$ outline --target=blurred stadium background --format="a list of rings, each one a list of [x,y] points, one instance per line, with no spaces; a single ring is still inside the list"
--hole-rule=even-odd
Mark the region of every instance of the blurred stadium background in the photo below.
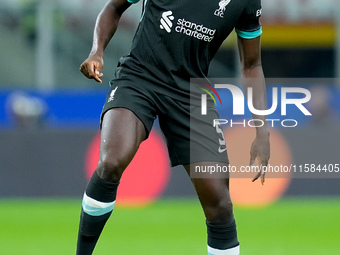
[[[89,53],[95,19],[106,0],[0,0],[0,244],[0,255],[25,254],[74,254],[81,199],[88,178],[94,169],[98,155],[99,116],[118,58],[129,52],[131,41],[141,13],[141,4],[134,5],[123,15],[119,30],[106,51],[103,86],[83,77],[78,67]],[[307,118],[292,109],[289,117],[298,120],[299,126],[291,129],[276,127],[272,130],[272,164],[339,164],[340,140],[340,0],[262,0],[263,14],[262,58],[265,73],[268,78],[294,78],[289,86],[301,86],[302,78],[313,78],[307,87],[312,92],[312,99],[308,106],[314,116]],[[189,179],[180,167],[170,169],[166,152],[157,123],[152,134],[124,175],[118,197],[118,206],[98,246],[97,254],[119,253],[124,254],[205,254],[205,234],[203,216]],[[269,178],[264,187],[247,179],[232,179],[231,190],[235,205],[243,254],[340,254],[340,177],[318,178],[311,174],[303,176],[292,175],[282,179]],[[232,35],[223,45],[212,64],[210,77],[238,77],[239,71],[236,46],[236,36]],[[225,132],[231,163],[247,165],[249,159],[248,152],[253,133],[247,129],[237,130],[226,128]],[[270,88],[274,83],[267,86],[270,99]],[[219,109],[228,113],[230,108]]]

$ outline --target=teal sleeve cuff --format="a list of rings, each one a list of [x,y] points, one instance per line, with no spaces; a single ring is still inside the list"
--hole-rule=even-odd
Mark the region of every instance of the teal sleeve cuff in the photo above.
[[[239,37],[246,39],[253,39],[259,37],[262,33],[262,27],[258,29],[258,30],[250,32],[244,31],[237,29],[235,29],[236,32]]]
[[[139,2],[139,0],[126,0],[130,3],[133,4]]]

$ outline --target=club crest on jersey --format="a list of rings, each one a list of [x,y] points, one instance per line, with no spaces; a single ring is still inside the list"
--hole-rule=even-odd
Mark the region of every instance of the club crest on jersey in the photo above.
[[[232,1],[230,0],[221,0],[219,3],[219,8],[215,10],[214,15],[222,18],[224,17],[224,13],[226,9],[226,6]]]

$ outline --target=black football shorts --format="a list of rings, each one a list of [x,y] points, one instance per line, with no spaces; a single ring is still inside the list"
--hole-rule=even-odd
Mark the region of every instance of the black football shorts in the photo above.
[[[166,142],[171,163],[172,166],[181,165],[186,165],[191,163],[206,162],[215,162],[228,163],[228,160],[224,137],[219,126],[213,127],[213,119],[219,119],[219,115],[214,107],[208,107],[208,115],[201,116],[201,107],[190,105],[190,100],[183,102],[150,90],[146,81],[130,76],[125,76],[110,81],[111,88],[109,92],[102,112],[101,119],[107,111],[113,108],[125,108],[130,110],[143,122],[148,137],[156,117],[158,117],[160,126]]]

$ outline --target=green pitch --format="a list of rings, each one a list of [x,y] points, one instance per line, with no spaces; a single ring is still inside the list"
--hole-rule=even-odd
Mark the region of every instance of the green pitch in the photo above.
[[[268,207],[255,209],[235,208],[237,222],[242,255],[254,254],[265,255],[284,255],[319,254],[335,255],[340,254],[340,198],[335,199],[284,199]],[[144,255],[168,255],[181,254],[206,255],[206,242],[204,218],[197,200],[162,200],[150,206],[138,209],[116,208],[104,231],[94,254]],[[81,200],[0,200],[0,255],[62,255],[75,254],[75,248]]]

